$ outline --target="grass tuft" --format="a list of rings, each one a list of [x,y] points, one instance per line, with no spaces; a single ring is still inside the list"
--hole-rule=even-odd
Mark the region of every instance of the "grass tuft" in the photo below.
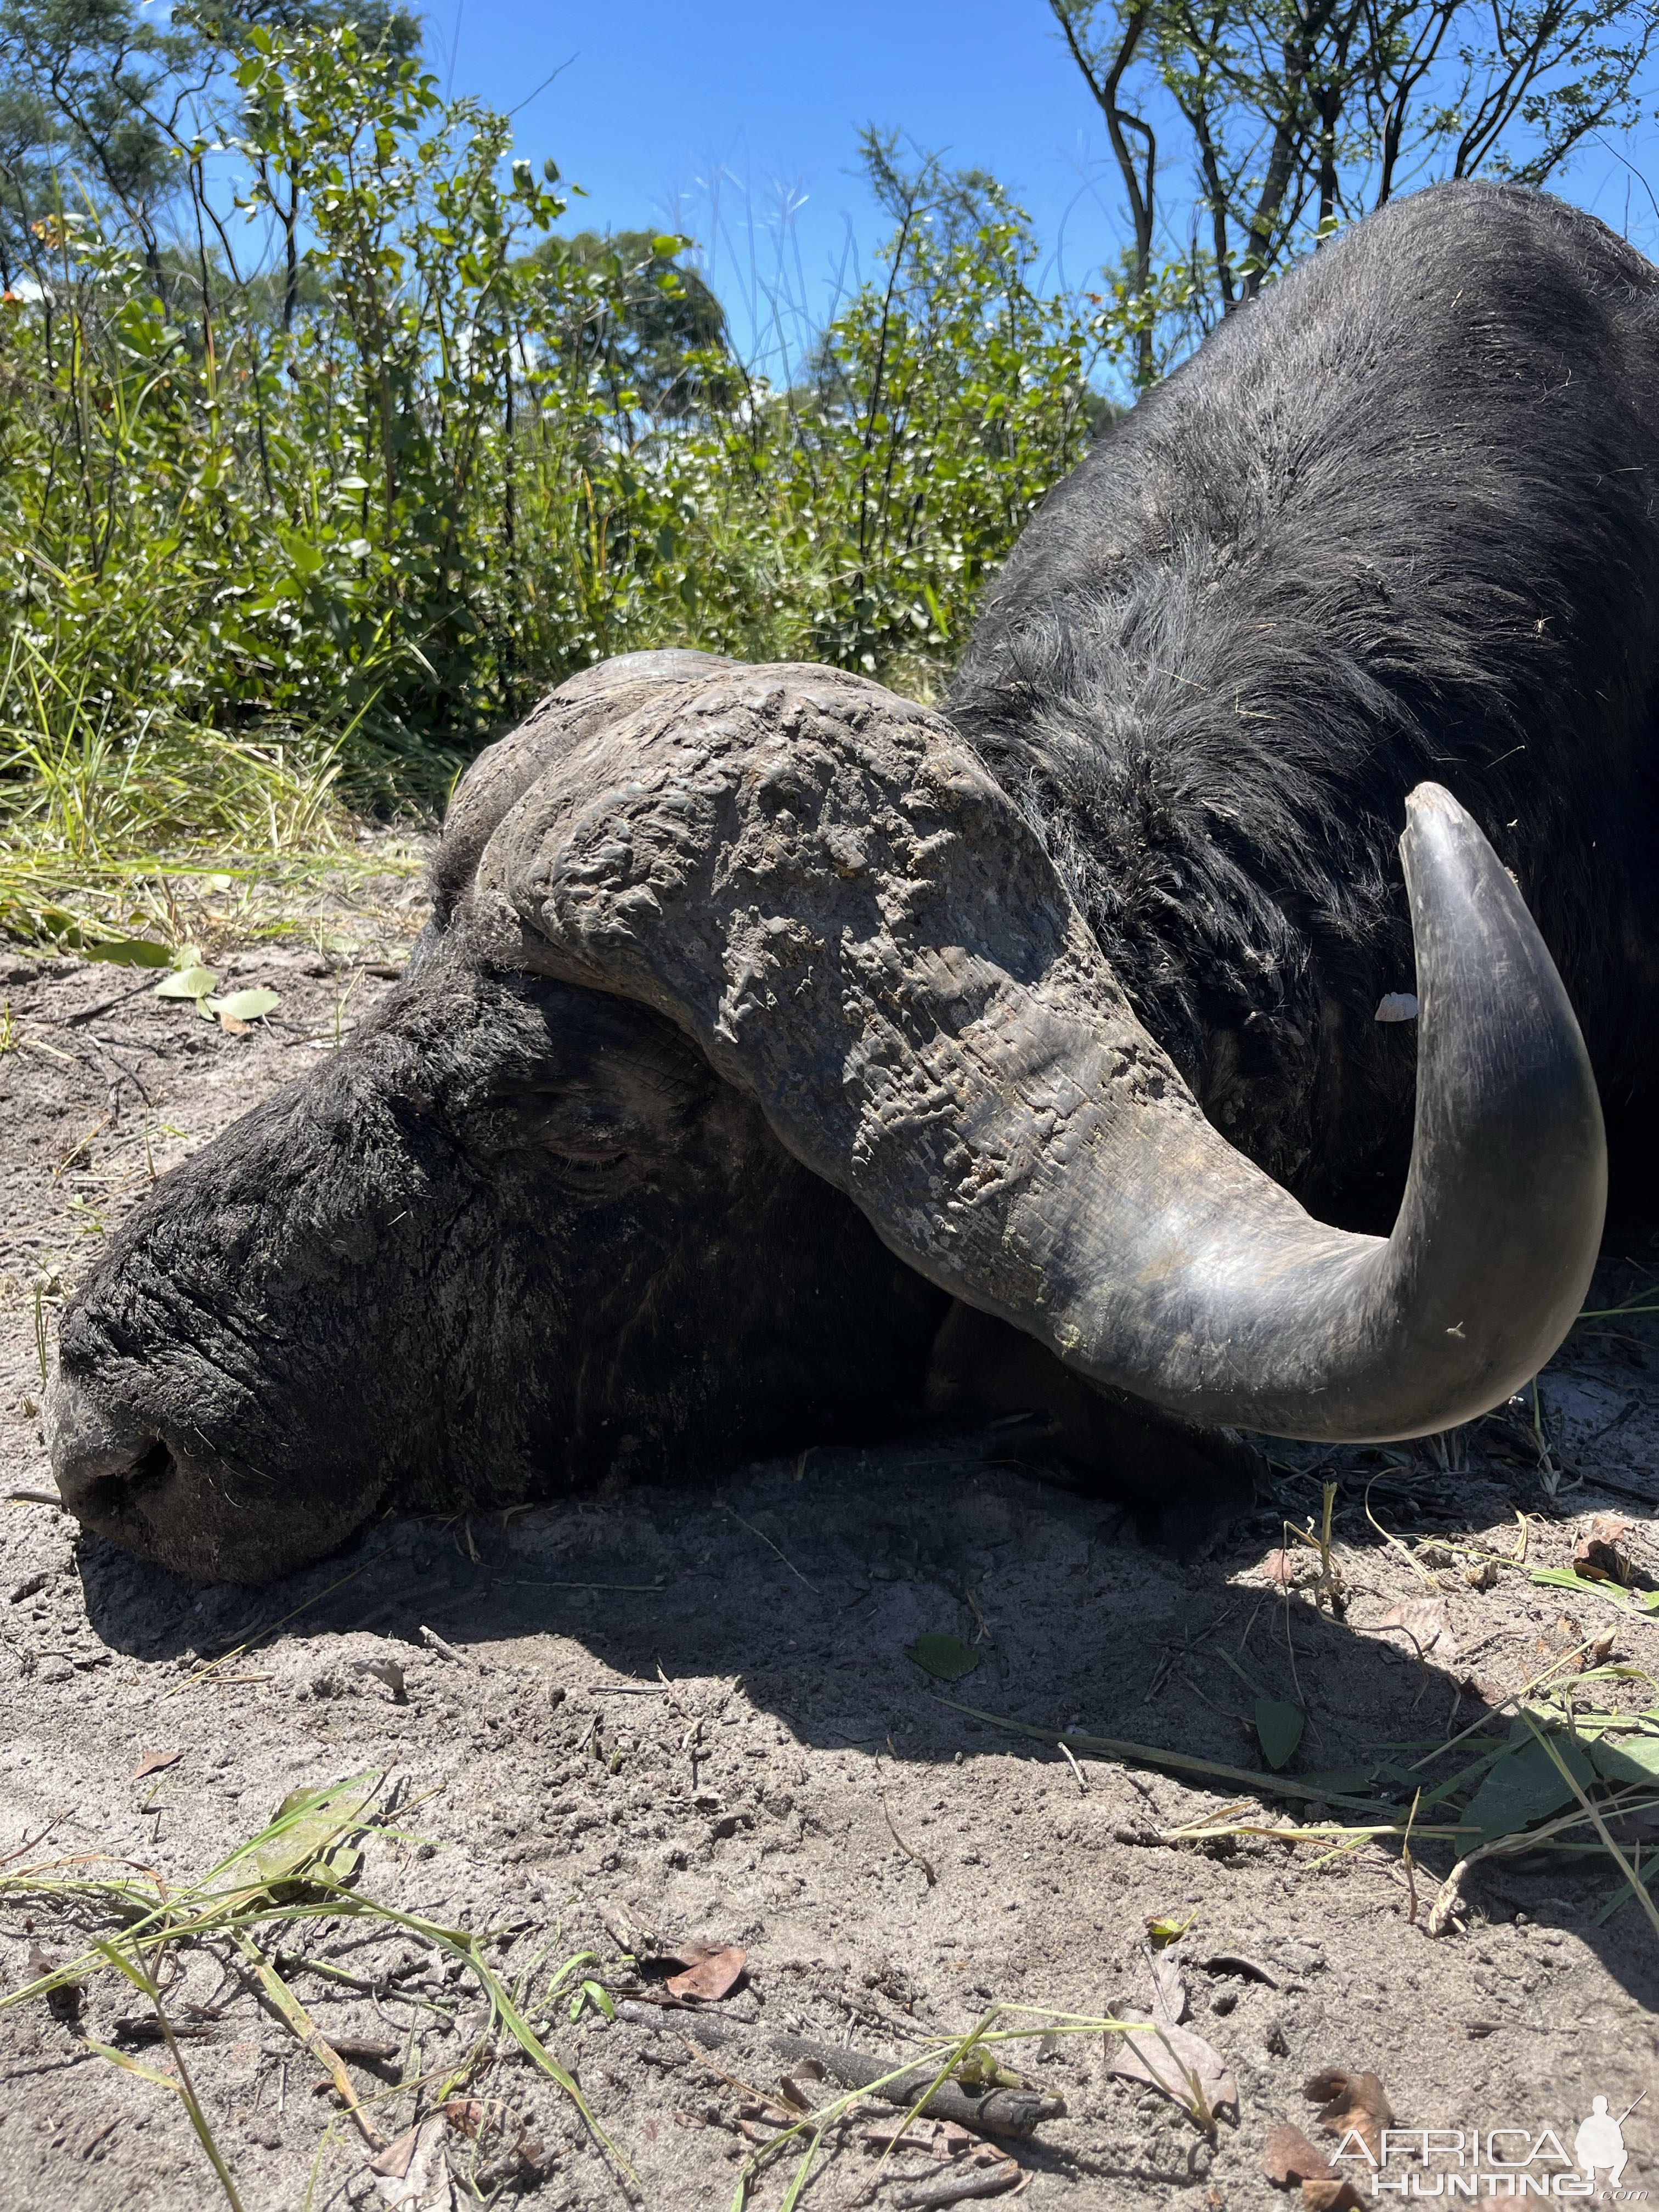
[[[228,2203],[241,2212],[240,2200],[160,2002],[161,1964],[172,1952],[206,1948],[228,1969],[237,1960],[252,1967],[266,2000],[334,2083],[368,2142],[383,2141],[366,2108],[386,2099],[359,2100],[345,2069],[258,1941],[261,1932],[323,1913],[412,1934],[462,1966],[491,2009],[489,2027],[461,2068],[450,2073],[434,2104],[473,2072],[498,2031],[508,2036],[574,2106],[595,2142],[627,2183],[637,2183],[632,2166],[604,2130],[577,2082],[532,2024],[531,1982],[544,1951],[509,1985],[484,1955],[490,1936],[400,1911],[349,1886],[356,1863],[352,1841],[373,1827],[386,1837],[411,1841],[390,1826],[393,1808],[374,1806],[385,1777],[359,1776],[291,1796],[274,1818],[194,1881],[175,1888],[154,1871],[96,1878],[82,1872],[85,1856],[44,1862],[0,1875],[0,1893],[105,1924],[78,1957],[0,1998],[0,2014],[112,1972],[143,1991],[155,2008],[176,2075],[165,2074],[105,2045],[87,2041],[98,2057],[180,2097]],[[386,2094],[416,2096],[427,2083],[424,2076]],[[569,1965],[551,1977],[549,2001],[568,1977]]]

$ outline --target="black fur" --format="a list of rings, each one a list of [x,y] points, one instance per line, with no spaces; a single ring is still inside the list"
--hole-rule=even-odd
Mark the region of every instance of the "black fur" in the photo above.
[[[1444,782],[1479,819],[1532,904],[1578,1011],[1610,1113],[1615,1164],[1632,1182],[1629,1123],[1652,1099],[1656,1050],[1654,689],[1659,647],[1659,274],[1598,221],[1524,190],[1459,183],[1397,204],[1336,240],[1222,330],[1133,413],[1049,498],[1018,545],[975,633],[948,708],[1047,837],[1134,1005],[1229,1137],[1329,1218],[1387,1225],[1408,1151],[1413,1031],[1373,1020],[1382,993],[1412,988],[1410,933],[1395,847],[1407,792],[1425,777]]]

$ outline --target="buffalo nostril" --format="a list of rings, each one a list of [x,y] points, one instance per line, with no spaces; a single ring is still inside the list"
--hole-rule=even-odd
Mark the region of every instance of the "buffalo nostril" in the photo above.
[[[60,1371],[47,1391],[46,1428],[60,1494],[67,1509],[93,1525],[122,1520],[169,1484],[177,1469],[171,1449],[154,1431],[120,1412],[103,1406],[71,1376]]]
[[[70,1458],[58,1468],[58,1486],[65,1505],[81,1519],[94,1525],[120,1517],[143,1505],[147,1496],[162,1488],[176,1472],[173,1454],[165,1443],[156,1441],[118,1455],[106,1450],[79,1459]]]

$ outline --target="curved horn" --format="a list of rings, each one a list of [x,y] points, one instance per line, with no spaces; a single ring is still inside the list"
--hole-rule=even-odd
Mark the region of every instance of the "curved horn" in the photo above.
[[[1601,1118],[1584,1047],[1558,975],[1518,893],[1468,815],[1432,784],[1412,795],[1403,848],[1417,942],[1421,1014],[1414,1153],[1401,1217],[1386,1241],[1325,1227],[1221,1138],[1133,1012],[1034,832],[946,721],[838,671],[782,666],[678,684],[580,743],[505,817],[483,857],[466,916],[487,954],[653,1005],[692,1033],[724,1077],[753,1093],[790,1149],[855,1200],[890,1248],[936,1283],[1042,1340],[1081,1373],[1200,1419],[1297,1437],[1377,1442],[1473,1419],[1522,1384],[1554,1351],[1580,1307],[1596,1254],[1606,1189]]]

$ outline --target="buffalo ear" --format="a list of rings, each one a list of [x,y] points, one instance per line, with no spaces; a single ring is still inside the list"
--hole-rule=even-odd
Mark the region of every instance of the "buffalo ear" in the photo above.
[[[719,656],[682,648],[620,655],[578,672],[546,696],[520,726],[482,751],[463,774],[451,798],[429,880],[436,933],[443,933],[473,880],[479,859],[503,818],[522,797],[571,750],[611,720],[651,702],[678,684],[731,669],[738,665]]]

